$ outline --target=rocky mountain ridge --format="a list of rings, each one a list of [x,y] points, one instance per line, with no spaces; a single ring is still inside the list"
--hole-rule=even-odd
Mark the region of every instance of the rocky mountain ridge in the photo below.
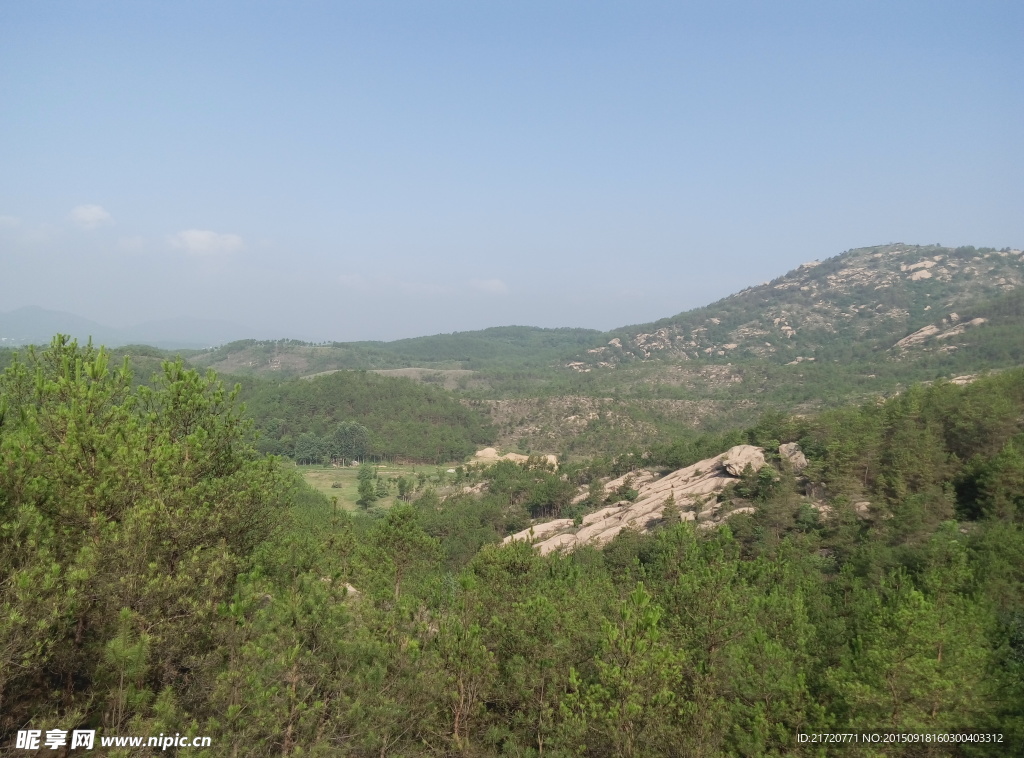
[[[907,245],[901,243],[848,251],[829,260],[808,262],[774,281],[746,289],[713,304],[650,324],[616,330],[605,345],[589,349],[564,365],[581,372],[614,366],[627,361],[764,359],[786,364],[828,358],[836,345],[869,339],[884,349],[896,348],[896,355],[929,340],[950,338],[986,322],[970,313],[972,305],[1024,286],[1024,254],[1021,250]],[[952,331],[943,330],[942,321],[956,323]],[[903,339],[919,331],[919,337],[906,343]],[[921,331],[934,323],[935,330]]]

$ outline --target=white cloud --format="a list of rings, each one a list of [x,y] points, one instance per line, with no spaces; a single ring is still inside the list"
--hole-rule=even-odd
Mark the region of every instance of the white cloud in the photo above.
[[[499,279],[487,279],[485,280],[470,280],[470,286],[477,291],[488,294],[505,294],[509,291],[507,285]]]
[[[200,256],[212,256],[228,254],[240,251],[245,247],[243,239],[239,235],[231,234],[223,234],[207,230],[190,229],[179,232],[170,238],[171,245],[190,254]]]
[[[17,217],[9,215],[0,215],[0,228],[10,229],[17,228],[20,224],[20,219]]]
[[[71,220],[79,226],[84,229],[90,230],[106,224],[113,223],[113,218],[102,206],[94,204],[85,204],[74,207],[70,214]]]

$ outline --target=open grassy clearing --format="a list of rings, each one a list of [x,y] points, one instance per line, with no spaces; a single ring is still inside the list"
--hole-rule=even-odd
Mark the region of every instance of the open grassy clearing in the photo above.
[[[314,465],[308,466],[297,466],[305,481],[313,488],[330,498],[337,497],[338,506],[344,510],[355,511],[359,509],[358,498],[358,466],[347,467]],[[452,463],[439,466],[424,464],[375,464],[378,478],[387,482],[387,494],[374,502],[372,506],[380,508],[390,508],[398,499],[397,479],[402,476],[411,481],[419,483],[420,474],[426,478],[420,486],[436,486],[440,484],[439,475],[461,463]]]

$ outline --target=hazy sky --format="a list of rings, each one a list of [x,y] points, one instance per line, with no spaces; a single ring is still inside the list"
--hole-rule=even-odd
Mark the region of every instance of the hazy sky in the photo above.
[[[27,305],[66,310],[115,326],[185,315],[243,323],[254,336],[317,339],[386,339],[507,324],[609,328],[675,314],[848,248],[892,242],[1024,246],[1024,2],[960,2],[540,2],[183,2],[90,0],[0,3],[0,312]]]

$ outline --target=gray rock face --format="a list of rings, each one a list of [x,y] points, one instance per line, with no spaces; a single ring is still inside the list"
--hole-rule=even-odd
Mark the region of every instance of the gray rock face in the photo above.
[[[542,555],[557,551],[569,551],[587,544],[601,546],[609,542],[624,529],[646,532],[663,518],[666,506],[671,503],[678,509],[680,519],[688,521],[700,521],[703,529],[714,527],[735,513],[750,512],[753,508],[740,508],[727,512],[719,506],[707,507],[709,497],[735,482],[748,465],[755,471],[765,465],[763,449],[748,445],[739,445],[716,457],[704,460],[659,478],[652,471],[633,472],[633,486],[640,492],[635,502],[622,501],[587,515],[578,530],[568,518],[545,522],[506,538],[505,543],[518,539],[537,540],[535,547]],[[604,491],[612,493],[624,484],[626,476],[606,483]]]
[[[542,556],[574,545],[576,541],[575,535],[571,534],[565,533],[545,541],[535,546],[537,550]]]
[[[988,322],[986,318],[976,318],[964,323],[960,323],[960,318],[957,313],[952,313],[939,324],[928,325],[914,332],[895,343],[894,349],[905,351],[911,348],[920,346],[931,341],[939,341],[949,339],[964,333],[967,328],[975,328]]]
[[[824,502],[829,498],[829,494],[824,485],[821,483],[808,482],[805,487],[805,494],[808,499],[817,502]]]
[[[620,489],[629,481],[632,487],[639,490],[643,485],[652,481],[658,478],[657,472],[647,469],[638,469],[617,478],[611,480],[603,485],[603,490],[606,496],[614,493]],[[578,503],[586,499],[588,493],[586,488],[582,488],[580,492],[573,498],[572,503]]]
[[[797,443],[786,443],[779,446],[779,453],[781,457],[789,461],[792,468],[795,473],[800,473],[807,467],[808,462],[804,454]]]

